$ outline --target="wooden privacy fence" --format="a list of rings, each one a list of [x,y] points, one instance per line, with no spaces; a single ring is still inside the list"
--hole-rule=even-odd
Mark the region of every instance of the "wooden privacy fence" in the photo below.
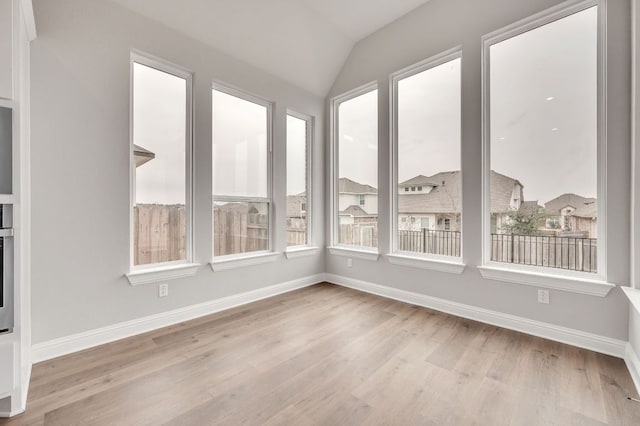
[[[134,208],[134,264],[139,265],[181,260],[186,259],[186,236],[185,209],[183,205],[136,204]]]
[[[166,262],[186,259],[186,237],[185,206],[181,205],[137,204],[134,208],[134,261],[136,265]],[[214,252],[216,256],[263,250],[268,250],[268,215],[225,210],[214,209],[213,221],[214,237]],[[307,243],[306,219],[290,218],[287,221],[287,246],[302,245]]]
[[[214,255],[219,256],[256,251],[267,250],[269,238],[268,219],[268,215],[257,213],[248,213],[240,211],[228,211],[220,209],[214,209],[213,219],[214,239]]]
[[[414,231],[402,230],[398,231],[398,249],[402,251],[424,253],[459,257],[461,252],[460,237],[460,231],[431,230],[423,229],[420,231]]]
[[[590,272],[597,272],[597,238],[564,237],[550,236],[533,236],[502,234],[491,234],[491,260],[501,262],[513,263]]]
[[[296,218],[287,218],[287,246],[292,246],[307,245],[307,222],[306,218]]]
[[[376,222],[368,222],[366,223],[344,224],[340,224],[339,239],[339,243],[344,244],[353,245],[363,247],[372,247],[374,248],[378,246],[378,228]]]

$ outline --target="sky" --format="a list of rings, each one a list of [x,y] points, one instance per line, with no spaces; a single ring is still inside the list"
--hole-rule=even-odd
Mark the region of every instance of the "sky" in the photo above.
[[[134,79],[133,108],[134,120],[133,133],[134,143],[154,153],[155,158],[136,169],[136,203],[185,204],[185,183],[186,91],[186,80],[140,64],[134,63]]]
[[[525,201],[537,200],[542,204],[563,193],[571,192],[588,197],[596,197],[597,143],[596,97],[597,83],[597,11],[594,7],[496,44],[490,48],[491,169],[520,181],[524,186]],[[399,81],[399,180],[403,181],[419,174],[430,175],[438,172],[460,169],[460,69],[462,62],[458,59]],[[186,85],[183,79],[137,64],[134,68],[134,143],[154,152],[157,158],[137,169],[136,200],[143,203],[184,203],[185,168],[185,107]],[[261,197],[267,196],[267,119],[265,107],[213,90],[213,194]],[[378,187],[377,89],[339,104],[339,176]],[[301,120],[288,118],[287,194],[297,194],[305,190],[305,146]],[[480,142],[481,135],[467,135],[472,138]]]
[[[287,128],[287,195],[295,195],[306,191],[306,168],[307,160],[306,151],[307,133],[306,121],[287,114],[286,130]]]
[[[213,114],[212,118],[213,126],[213,195],[261,197],[268,197],[267,184],[267,142],[268,120],[266,107],[225,93],[217,90],[213,90]]]
[[[492,46],[490,54],[491,72],[491,163],[494,170],[517,179],[524,185],[524,200],[538,200],[542,204],[564,193],[570,192],[587,197],[596,197],[597,190],[597,9],[594,7]]]
[[[373,90],[362,95],[343,102],[338,105],[338,127],[339,139],[338,143],[339,157],[338,162],[340,178],[346,177],[360,183],[378,187],[377,177],[378,145],[377,112],[377,90]]]

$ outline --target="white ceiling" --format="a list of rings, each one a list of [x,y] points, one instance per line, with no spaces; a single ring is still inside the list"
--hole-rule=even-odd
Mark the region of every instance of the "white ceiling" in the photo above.
[[[212,46],[226,53],[320,96],[326,95],[355,43],[429,0],[181,0],[112,0],[125,7],[155,20]]]

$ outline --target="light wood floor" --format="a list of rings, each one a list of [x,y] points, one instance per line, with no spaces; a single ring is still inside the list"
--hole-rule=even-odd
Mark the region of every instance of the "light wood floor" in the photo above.
[[[626,399],[627,395],[637,396],[623,360],[328,284],[321,284],[185,323],[35,365],[26,413],[9,420],[0,420],[0,425],[156,425],[261,424],[328,425],[387,424],[410,425],[497,425],[506,424],[529,425],[640,425],[640,404]]]

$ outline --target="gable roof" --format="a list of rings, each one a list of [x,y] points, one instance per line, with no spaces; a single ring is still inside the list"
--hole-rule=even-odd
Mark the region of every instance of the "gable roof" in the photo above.
[[[596,218],[598,215],[597,201],[591,201],[585,202],[582,206],[578,207],[575,211],[570,214],[571,216],[589,218]]]
[[[339,178],[339,193],[367,194],[377,194],[377,189],[369,185],[359,183],[352,180],[348,178]]]
[[[339,215],[347,215],[355,217],[374,217],[378,215],[369,214],[363,209],[359,206],[355,205],[351,205],[339,213],[341,214]]]
[[[420,175],[399,183],[399,187],[412,186],[418,185],[425,186],[437,186],[437,183],[432,182],[430,178],[423,175]]]
[[[461,207],[460,197],[461,191],[461,176],[460,171],[446,171],[427,177],[420,175],[408,180],[431,182],[435,184],[435,188],[428,194],[419,193],[405,194],[401,192],[398,196],[398,211],[405,214],[434,213],[450,213],[459,212]],[[515,185],[521,185],[519,181],[491,170],[491,213],[502,212],[509,210],[513,191]]]
[[[519,210],[525,212],[536,212],[543,208],[542,206],[538,204],[538,201],[523,201],[520,206]]]
[[[595,198],[588,198],[572,193],[565,193],[545,203],[545,208],[549,214],[556,215],[560,215],[560,211],[564,208],[570,206],[577,210],[584,207],[588,204],[595,204],[596,200]]]
[[[511,205],[514,187],[519,184],[520,190],[519,198],[523,201],[523,185],[518,180],[496,172],[492,170],[490,179],[491,191],[491,208],[490,206],[491,213],[499,213],[508,211],[511,209]]]

